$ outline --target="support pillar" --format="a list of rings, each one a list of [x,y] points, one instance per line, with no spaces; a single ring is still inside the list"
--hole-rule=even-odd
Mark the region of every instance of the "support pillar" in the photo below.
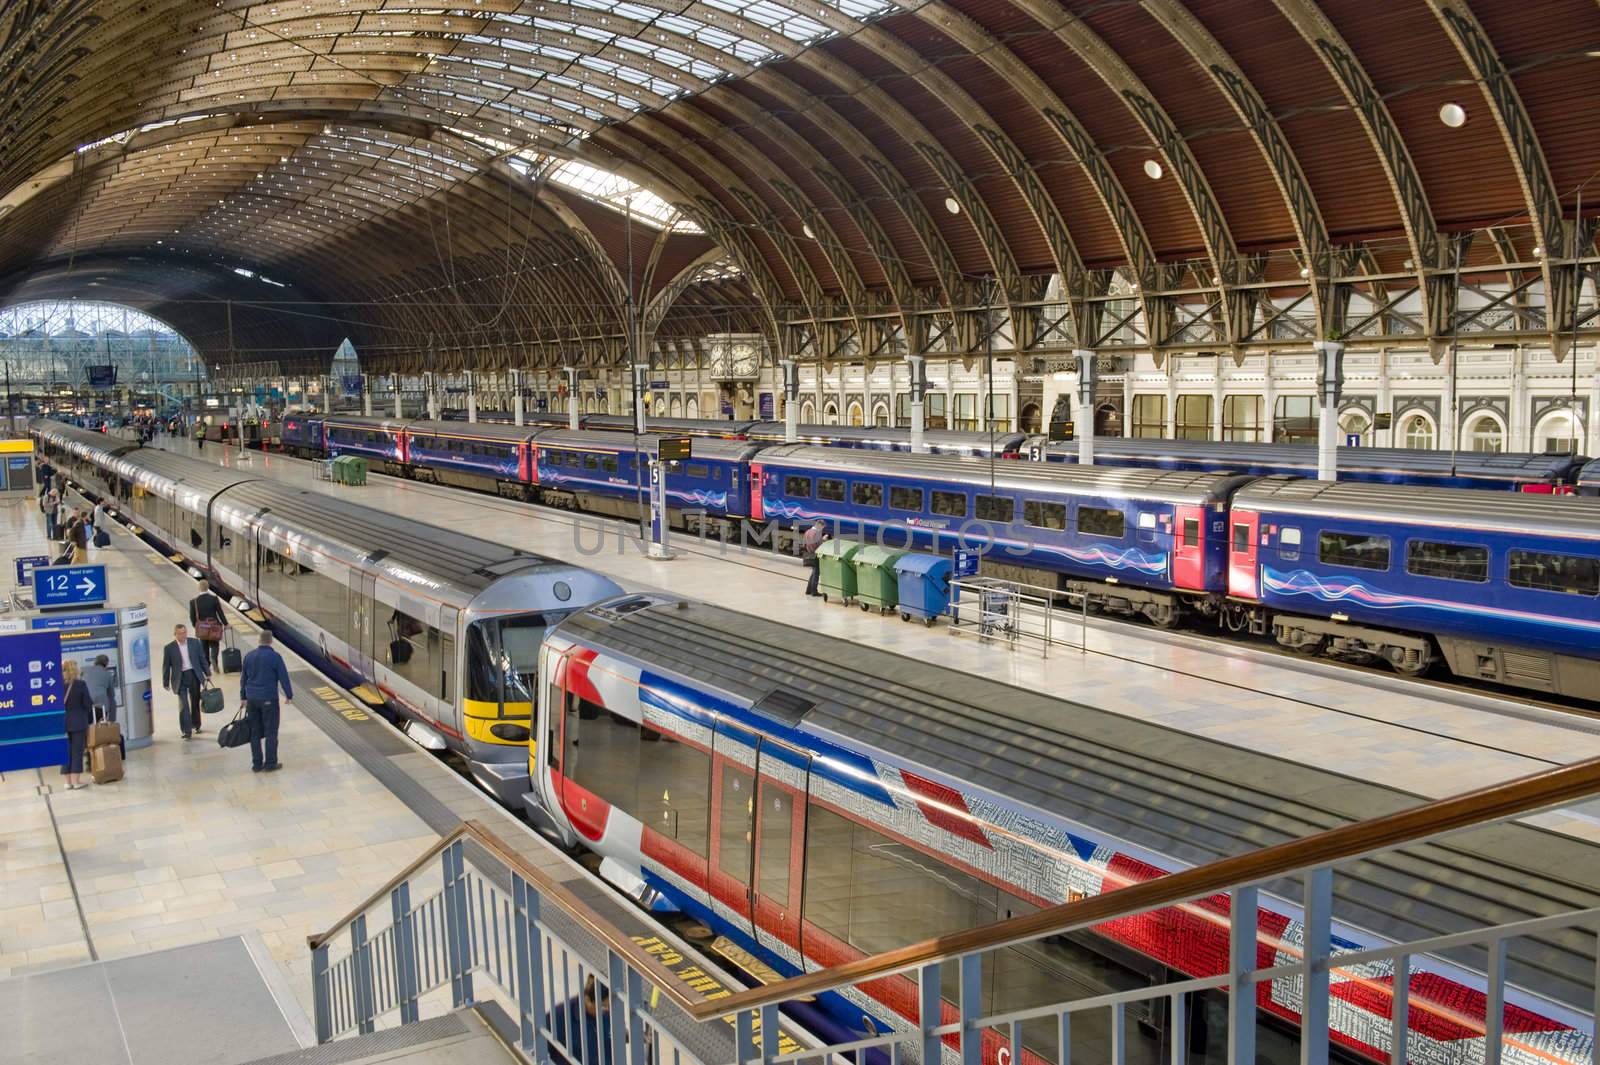
[[[648,385],[649,364],[645,363],[636,363],[632,365],[635,432],[641,435],[646,434],[646,419],[645,396]]]
[[[574,367],[564,367],[563,371],[567,378],[569,418],[569,429],[576,431],[580,428],[581,413],[578,392],[578,370]]]
[[[478,419],[477,412],[476,373],[469,371],[464,374],[467,397],[467,422],[476,423]]]
[[[1087,349],[1075,349],[1073,354],[1076,360],[1079,380],[1077,422],[1075,429],[1078,435],[1079,451],[1078,463],[1083,467],[1093,466],[1094,460],[1096,367],[1094,351]]]
[[[784,438],[786,443],[794,443],[798,441],[799,410],[799,379],[797,362],[792,359],[782,359],[781,363],[784,400]]]
[[[927,385],[926,372],[926,357],[922,355],[908,355],[907,360],[910,376],[910,445],[912,453],[926,453],[927,449],[924,438],[925,428],[925,397]]]
[[[361,378],[362,402],[362,412],[364,416],[371,417],[373,412],[372,397],[370,383],[367,375],[363,374]]]
[[[438,390],[438,382],[435,376],[430,373],[423,376],[426,399],[427,416],[429,420],[435,421],[439,420],[440,412]]]
[[[393,393],[393,416],[397,419],[403,419],[404,415],[403,411],[400,378],[399,374],[393,374],[391,378]]]
[[[665,478],[668,464],[662,461],[658,453],[651,455],[649,462],[650,492],[650,535],[647,545],[647,557],[657,560],[666,560],[673,557],[668,545],[669,527]]]
[[[1339,440],[1338,405],[1342,394],[1344,345],[1336,341],[1320,341],[1313,344],[1319,355],[1319,379],[1321,407],[1318,423],[1318,480],[1337,481],[1337,451]]]
[[[526,424],[525,397],[522,376],[522,371],[514,369],[510,371],[511,382],[513,393],[513,418],[515,426],[521,427]]]

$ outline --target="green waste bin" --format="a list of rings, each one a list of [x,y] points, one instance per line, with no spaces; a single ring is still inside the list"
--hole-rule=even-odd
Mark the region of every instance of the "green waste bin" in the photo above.
[[[345,457],[335,457],[330,464],[330,479],[333,483],[340,484],[345,483],[347,467],[347,461]]]
[[[347,464],[346,471],[346,483],[353,486],[364,486],[367,482],[368,465],[365,459],[357,456],[347,456],[345,460]]]
[[[817,559],[819,570],[819,589],[825,601],[832,599],[848,605],[856,596],[856,571],[851,561],[863,545],[857,541],[829,540],[818,546]]]
[[[856,571],[856,600],[863,611],[875,608],[882,614],[892,610],[898,605],[898,578],[894,566],[907,552],[901,549],[893,549],[877,545],[867,545],[858,550],[851,561]]]

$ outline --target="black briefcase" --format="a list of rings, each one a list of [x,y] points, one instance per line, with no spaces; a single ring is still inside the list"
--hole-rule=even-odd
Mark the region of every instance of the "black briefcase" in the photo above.
[[[244,710],[240,710],[235,718],[221,728],[218,733],[217,742],[221,748],[235,748],[247,745],[250,740],[250,725]]]

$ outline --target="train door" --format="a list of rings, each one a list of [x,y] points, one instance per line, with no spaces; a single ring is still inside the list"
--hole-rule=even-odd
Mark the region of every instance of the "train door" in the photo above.
[[[350,624],[348,641],[350,666],[364,679],[375,680],[373,658],[375,601],[375,574],[361,570],[351,569],[348,576]]]
[[[752,911],[758,943],[780,953],[797,954],[800,949],[801,892],[805,834],[806,795],[808,791],[810,760],[808,753],[763,736],[757,749],[754,836]]]
[[[1207,515],[1204,506],[1177,506],[1175,510],[1175,527],[1173,531],[1173,556],[1172,579],[1177,587],[1205,590],[1205,526]]]
[[[1259,514],[1235,508],[1230,516],[1228,587],[1229,595],[1250,599],[1258,599],[1257,556]]]
[[[717,824],[711,838],[712,850],[708,873],[708,883],[712,897],[727,907],[740,931],[754,939],[752,887],[754,877],[755,809],[756,778],[754,770],[759,741],[756,734],[728,721],[718,723],[714,741],[712,805]]]

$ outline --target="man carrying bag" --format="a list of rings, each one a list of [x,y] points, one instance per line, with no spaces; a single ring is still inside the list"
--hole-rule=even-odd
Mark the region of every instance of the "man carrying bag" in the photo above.
[[[187,739],[201,728],[200,708],[202,693],[211,674],[201,643],[188,635],[187,627],[180,624],[174,628],[174,640],[166,645],[163,652],[162,681],[164,688],[178,696],[180,713],[179,722],[183,737]]]
[[[198,582],[199,592],[189,603],[189,615],[196,637],[201,641],[210,672],[219,668],[219,650],[227,625],[220,599],[210,591],[208,583],[203,580]]]

